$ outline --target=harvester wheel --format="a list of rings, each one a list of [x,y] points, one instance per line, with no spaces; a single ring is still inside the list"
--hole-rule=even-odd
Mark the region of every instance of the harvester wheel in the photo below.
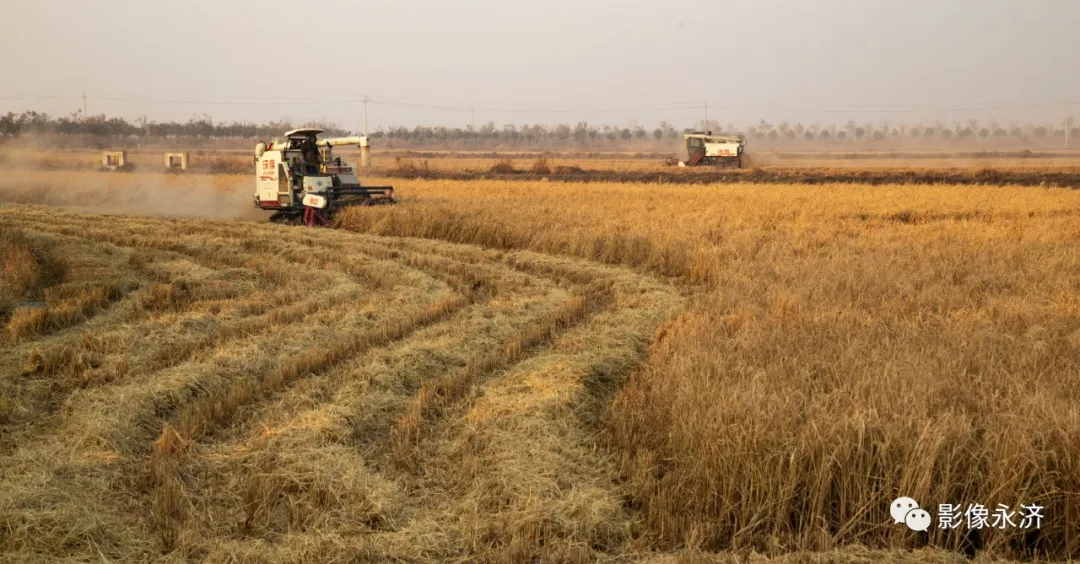
[[[301,222],[301,217],[298,215],[285,213],[280,211],[274,213],[268,220],[269,222],[280,225],[299,225]]]

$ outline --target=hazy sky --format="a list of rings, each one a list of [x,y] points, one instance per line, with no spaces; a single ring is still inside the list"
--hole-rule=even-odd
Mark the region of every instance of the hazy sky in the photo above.
[[[362,129],[363,95],[382,103],[370,105],[370,128],[399,124],[469,124],[470,110],[409,107],[386,103],[475,108],[475,122],[548,123],[552,121],[655,125],[662,119],[686,127],[701,119],[703,101],[710,102],[709,118],[742,126],[764,119],[827,123],[981,119],[1060,122],[1065,98],[1072,97],[1080,108],[1080,1],[1074,0],[683,0],[679,1],[605,0],[311,1],[161,0],[0,0],[6,26],[0,38],[0,112],[30,109],[65,115],[82,106],[81,93],[89,94],[89,113],[182,120],[204,113],[216,120],[326,119],[351,129]],[[158,101],[106,100],[101,97],[150,99]],[[13,99],[28,96],[62,96],[55,99]]]

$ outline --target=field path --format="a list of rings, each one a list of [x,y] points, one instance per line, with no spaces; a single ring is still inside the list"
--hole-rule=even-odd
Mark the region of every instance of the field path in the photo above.
[[[39,323],[7,328],[0,355],[0,496],[0,554],[6,559],[143,559],[448,561],[588,561],[618,557],[639,534],[637,517],[626,509],[614,466],[599,443],[597,422],[607,401],[642,360],[657,326],[684,302],[675,287],[630,270],[526,251],[507,252],[433,241],[238,222],[85,215],[29,206],[0,206],[0,219],[49,251],[50,259],[68,267],[62,283],[47,292]]]

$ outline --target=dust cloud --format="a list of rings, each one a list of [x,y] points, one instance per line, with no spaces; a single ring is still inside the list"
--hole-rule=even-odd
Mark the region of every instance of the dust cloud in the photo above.
[[[65,207],[70,210],[100,213],[141,215],[171,217],[192,217],[221,219],[264,220],[270,213],[252,207],[252,180],[249,176],[229,175],[175,175],[105,172],[36,171],[14,171],[0,180],[0,204],[27,204]]]

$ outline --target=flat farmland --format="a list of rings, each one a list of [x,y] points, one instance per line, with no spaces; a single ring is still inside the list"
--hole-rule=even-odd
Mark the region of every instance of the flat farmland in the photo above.
[[[495,179],[370,179],[394,184],[402,201],[392,208],[348,210],[334,230],[273,226],[250,208],[250,176],[21,171],[0,180],[0,552],[9,560],[442,561],[935,561],[1063,559],[1080,555],[1080,192],[1048,186],[734,182],[697,185]],[[934,529],[920,535],[890,521],[888,503],[901,494],[925,503],[1040,504],[1046,516],[1039,529]]]
[[[745,167],[767,170],[806,170],[891,171],[978,170],[986,169],[1028,172],[1080,172],[1080,152],[1064,150],[1056,151],[995,150],[977,151],[831,151],[805,152],[757,149],[751,145],[746,148],[749,157]],[[479,151],[454,151],[379,149],[372,149],[373,173],[392,172],[411,167],[443,172],[488,172],[496,165],[507,162],[521,172],[530,172],[541,158],[547,167],[576,167],[589,171],[632,173],[653,172],[673,172],[675,168],[664,162],[669,158],[685,158],[685,150],[678,147],[665,151],[632,153],[592,152],[583,150],[533,151],[514,149]],[[101,151],[75,150],[43,150],[30,146],[14,145],[0,155],[0,162],[13,169],[92,171],[101,167]],[[169,149],[189,153],[192,172],[203,174],[245,174],[251,170],[254,146],[249,149],[222,149],[179,146]],[[161,173],[164,169],[164,150],[133,149],[128,151],[128,159],[138,172]],[[339,156],[351,161],[357,161],[360,154],[354,149],[338,150]],[[709,172],[710,168],[679,169],[682,173]]]

